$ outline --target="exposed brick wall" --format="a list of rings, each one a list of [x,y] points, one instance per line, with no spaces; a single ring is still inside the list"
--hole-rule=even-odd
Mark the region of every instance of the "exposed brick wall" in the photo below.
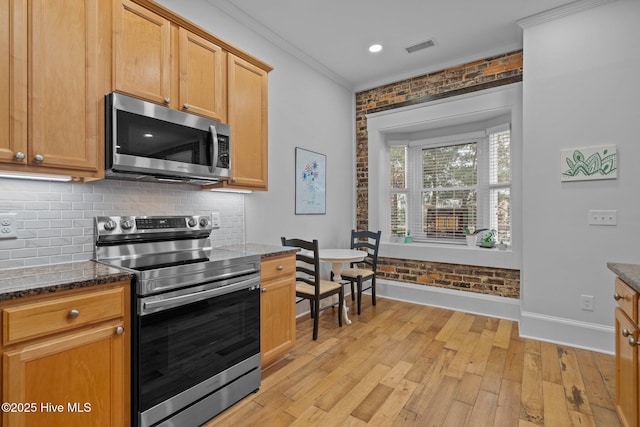
[[[516,270],[456,264],[438,263],[425,261],[394,259],[395,258],[378,257],[377,277],[394,281],[466,291],[512,298],[520,298],[520,271]]]
[[[364,230],[368,229],[368,139],[366,118],[367,114],[423,103],[443,98],[500,86],[521,81],[523,72],[522,51],[520,50],[421,76],[386,85],[365,91],[356,94],[356,219],[357,229]],[[380,277],[394,280],[508,297],[519,298],[519,271],[459,265],[392,259],[382,259]]]

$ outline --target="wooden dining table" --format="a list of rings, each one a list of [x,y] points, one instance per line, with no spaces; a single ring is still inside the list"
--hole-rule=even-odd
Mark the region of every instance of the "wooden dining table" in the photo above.
[[[331,269],[334,279],[340,281],[341,279],[340,273],[342,272],[345,263],[358,262],[363,260],[367,256],[367,252],[361,250],[337,248],[331,248],[327,249],[319,249],[319,259],[323,262],[331,262]],[[343,317],[347,326],[352,323],[348,316],[348,312],[349,308],[346,303],[346,297],[343,303]]]

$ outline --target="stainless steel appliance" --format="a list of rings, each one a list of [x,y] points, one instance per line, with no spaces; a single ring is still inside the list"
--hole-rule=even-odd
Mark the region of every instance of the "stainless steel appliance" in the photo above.
[[[106,105],[105,174],[107,178],[113,178],[146,181],[179,182],[199,185],[216,182],[229,178],[231,165],[230,150],[230,129],[228,125],[203,117],[144,101],[117,93],[106,95]]]
[[[260,256],[211,247],[209,238],[212,228],[210,216],[190,216],[95,217],[96,261],[132,272],[135,276],[132,299],[132,426],[198,426],[260,387]]]

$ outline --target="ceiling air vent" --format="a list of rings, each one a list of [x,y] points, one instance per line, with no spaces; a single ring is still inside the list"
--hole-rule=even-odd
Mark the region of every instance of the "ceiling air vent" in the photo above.
[[[422,42],[405,48],[408,53],[413,53],[413,52],[428,48],[436,45],[435,41],[433,40],[429,40]]]

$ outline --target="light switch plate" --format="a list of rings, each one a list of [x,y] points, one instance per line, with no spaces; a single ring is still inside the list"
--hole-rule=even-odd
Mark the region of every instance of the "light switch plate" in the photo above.
[[[590,225],[613,226],[617,225],[617,210],[589,210],[588,217],[588,224]]]
[[[0,239],[17,238],[17,213],[0,213]]]
[[[220,217],[220,213],[218,212],[213,212],[212,215],[212,227],[215,228],[220,228],[221,219]]]

